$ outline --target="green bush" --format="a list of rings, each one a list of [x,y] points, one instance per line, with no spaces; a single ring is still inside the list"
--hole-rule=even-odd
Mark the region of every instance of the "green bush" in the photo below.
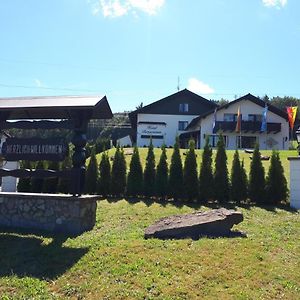
[[[152,140],[150,140],[150,144],[148,148],[148,151],[146,159],[146,163],[144,173],[144,179],[143,184],[144,182],[144,196],[150,197],[155,195],[155,158],[153,148]]]
[[[27,177],[25,178],[20,178],[18,182],[17,188],[18,192],[30,192],[31,190],[31,178]],[[21,169],[32,169],[32,166],[30,161],[21,161],[20,166]]]
[[[176,137],[176,142],[175,142],[173,151],[171,159],[168,189],[169,189],[169,193],[168,191],[169,196],[175,200],[179,199],[183,197],[183,171],[181,158],[179,148],[179,139],[180,138]]]
[[[36,193],[41,193],[42,191],[44,180],[44,178],[38,177],[32,177],[31,180],[31,192]],[[37,170],[41,170],[45,169],[44,161],[38,161],[35,168]]]
[[[199,180],[199,198],[202,203],[206,202],[209,200],[213,199],[214,195],[213,173],[212,168],[212,149],[209,143],[209,138],[207,135],[204,148],[202,156],[202,161],[200,169]]]
[[[107,153],[105,152],[103,152],[101,158],[101,160],[99,166],[99,172],[98,189],[98,193],[104,197],[105,197],[110,194],[111,180],[111,170],[109,158]]]
[[[195,150],[195,141],[190,139],[189,144],[189,149],[186,154],[183,172],[184,190],[185,196],[189,201],[197,199],[198,195],[198,181],[197,166]]]
[[[218,203],[227,203],[229,200],[229,181],[228,176],[227,161],[227,157],[225,149],[224,140],[222,134],[220,134],[218,140],[217,147],[217,151],[215,160],[214,181],[215,198],[220,202]]]
[[[49,178],[45,178],[43,183],[42,192],[45,193],[49,193],[53,194],[57,193],[58,183],[58,177],[53,177]],[[59,162],[55,161],[50,161],[48,164],[48,170],[52,170],[56,171],[59,170]]]
[[[286,201],[288,196],[288,194],[287,181],[284,175],[284,171],[279,157],[279,153],[273,150],[272,154],[269,168],[268,173],[266,180],[266,197],[267,203],[276,205],[280,204],[281,201]]]
[[[118,197],[123,195],[125,194],[126,184],[126,162],[124,154],[123,149],[121,150],[119,146],[117,146],[115,154],[113,160],[111,175],[111,194]]]
[[[255,147],[252,157],[252,160],[250,165],[249,182],[249,197],[251,201],[257,203],[257,204],[261,204],[265,203],[265,174],[261,159],[261,157],[258,144],[256,144]]]
[[[168,167],[166,151],[165,145],[162,146],[162,151],[160,157],[158,165],[157,164],[155,183],[155,188],[156,196],[163,199],[166,198],[168,191]]]
[[[97,183],[99,175],[98,171],[98,167],[95,153],[95,149],[92,149],[92,153],[91,154],[89,163],[86,171],[85,184],[85,193],[88,194],[95,194],[97,190]]]
[[[143,172],[138,149],[135,145],[131,159],[130,166],[130,167],[127,180],[127,195],[130,196],[134,197],[143,195]]]

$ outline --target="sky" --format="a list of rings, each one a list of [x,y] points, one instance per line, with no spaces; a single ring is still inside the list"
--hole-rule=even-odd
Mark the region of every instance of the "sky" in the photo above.
[[[176,92],[178,88],[182,89],[186,88],[208,99],[224,99],[232,100],[249,92],[257,96],[292,96],[300,98],[300,0],[42,0],[0,0],[0,97],[68,95],[106,95],[113,112],[118,112],[134,110],[141,102],[146,105]]]

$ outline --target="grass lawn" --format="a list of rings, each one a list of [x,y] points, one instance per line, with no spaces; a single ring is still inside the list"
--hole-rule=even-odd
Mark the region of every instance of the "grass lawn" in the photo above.
[[[0,230],[0,299],[7,299],[299,299],[300,291],[300,214],[280,208],[235,207],[244,213],[244,221],[234,228],[247,233],[247,238],[219,238],[215,239],[205,238],[195,241],[190,239],[176,240],[163,240],[154,239],[144,240],[143,233],[145,228],[159,218],[170,215],[192,212],[195,208],[184,205],[163,204],[139,201],[103,200],[98,202],[97,223],[93,230],[75,238],[55,237],[12,232]]]

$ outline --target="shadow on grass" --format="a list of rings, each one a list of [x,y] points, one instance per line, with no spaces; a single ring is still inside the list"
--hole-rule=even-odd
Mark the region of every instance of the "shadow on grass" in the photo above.
[[[164,207],[168,205],[172,205],[178,208],[185,206],[192,208],[196,210],[204,206],[213,209],[217,209],[223,207],[227,209],[235,209],[241,208],[245,209],[250,210],[254,207],[259,207],[259,208],[267,210],[271,212],[277,213],[276,209],[284,210],[291,213],[297,213],[297,211],[289,206],[289,204],[271,205],[261,205],[253,203],[246,202],[240,203],[235,203],[231,202],[227,203],[220,203],[216,201],[212,201],[201,203],[185,201],[185,200],[179,201],[181,200],[165,199],[152,198],[140,197],[110,197],[106,199],[109,203],[115,203],[119,201],[124,200],[133,205],[142,202],[149,207],[155,203],[162,205]]]
[[[5,229],[1,228],[0,241],[0,266],[0,275],[1,277],[13,275],[20,277],[26,277],[24,276],[35,277],[41,279],[51,280],[57,278],[68,270],[88,252],[89,248],[72,248],[64,247],[63,244],[68,237],[63,235],[58,235],[52,236],[52,242],[47,245],[43,245],[43,239],[33,235],[25,235],[18,232],[14,233]]]

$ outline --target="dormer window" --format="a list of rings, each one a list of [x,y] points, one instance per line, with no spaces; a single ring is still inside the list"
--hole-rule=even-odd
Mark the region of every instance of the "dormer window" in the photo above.
[[[188,112],[188,103],[182,103],[180,104],[179,105],[179,112]]]

